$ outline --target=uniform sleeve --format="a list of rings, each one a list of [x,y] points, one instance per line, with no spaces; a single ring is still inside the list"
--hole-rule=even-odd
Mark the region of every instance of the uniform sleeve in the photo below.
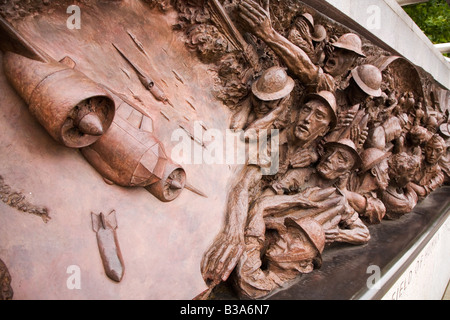
[[[376,224],[380,223],[385,215],[386,211],[386,207],[382,201],[371,194],[364,195],[365,199],[366,197],[366,206],[364,216],[368,223],[372,224]]]
[[[428,184],[424,186],[427,195],[428,195],[442,185],[444,182],[445,177],[443,172],[441,171],[443,170],[439,170],[437,174],[432,178]]]

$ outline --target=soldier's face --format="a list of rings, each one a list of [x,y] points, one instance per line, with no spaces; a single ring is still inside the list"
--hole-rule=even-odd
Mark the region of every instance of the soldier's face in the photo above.
[[[430,143],[426,145],[425,150],[425,158],[428,163],[433,165],[437,163],[440,159],[444,153],[444,149],[442,146]]]
[[[390,181],[392,181],[394,185],[399,186],[397,187],[402,187],[406,186],[409,182],[413,180],[414,177],[416,172],[416,168],[414,167],[404,167],[403,170],[398,170],[397,174],[396,175],[390,174]],[[396,164],[399,165],[401,168],[401,164]]]
[[[316,138],[316,137],[324,135],[328,131],[329,127],[332,117],[331,111],[325,104],[320,101],[316,100],[312,100],[305,104],[300,110],[297,119],[296,126],[294,130],[294,134],[297,139],[302,142],[310,141]]]
[[[281,99],[274,100],[270,101],[264,101],[259,99],[254,95],[252,93],[251,100],[253,109],[257,115],[263,115],[267,114],[278,106],[280,105]]]
[[[345,148],[334,147],[327,151],[320,162],[317,166],[317,170],[322,177],[328,180],[336,179],[344,174],[348,173],[353,167],[355,163],[355,159],[350,151],[343,149]]]
[[[342,75],[351,69],[358,56],[353,52],[344,49],[338,48],[334,48],[332,53],[327,60],[324,67],[324,71],[334,77]]]
[[[387,159],[385,159],[371,169],[372,174],[376,179],[378,186],[381,190],[385,190],[387,187],[389,183],[389,175],[388,170],[389,168]]]

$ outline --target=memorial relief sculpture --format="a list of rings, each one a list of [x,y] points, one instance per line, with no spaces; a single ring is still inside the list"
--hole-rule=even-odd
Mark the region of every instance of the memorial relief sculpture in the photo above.
[[[52,2],[35,0],[26,2],[6,1],[0,4],[1,89],[6,93],[0,104],[7,106],[0,117],[8,133],[0,153],[11,148],[17,149],[0,174],[1,211],[13,210],[25,214],[2,220],[7,229],[21,230],[20,219],[43,218],[46,230],[32,222],[23,223],[29,232],[48,232],[53,247],[45,250],[57,265],[59,248],[66,245],[64,255],[79,259],[83,276],[89,279],[86,297],[92,298],[137,297],[175,298],[164,288],[179,289],[181,298],[214,299],[223,284],[228,284],[239,299],[264,299],[294,283],[296,279],[320,269],[330,245],[359,246],[372,242],[370,226],[381,225],[387,220],[399,222],[431,193],[450,181],[450,92],[407,59],[377,46],[361,35],[308,6],[308,1],[232,0],[80,0],[74,4],[82,12],[79,33],[69,22],[71,1]],[[24,283],[21,261],[37,259],[31,244],[5,230],[0,242],[0,298],[27,297],[27,285],[16,291],[14,283]],[[216,159],[237,145],[242,145],[245,155],[241,163]],[[236,145],[223,147],[219,137],[236,134]],[[83,238],[78,245],[67,245],[68,239]],[[57,230],[70,226],[74,230],[65,235]],[[215,161],[196,161],[209,155]],[[14,240],[21,249],[14,255]],[[34,169],[37,177],[25,178]]]

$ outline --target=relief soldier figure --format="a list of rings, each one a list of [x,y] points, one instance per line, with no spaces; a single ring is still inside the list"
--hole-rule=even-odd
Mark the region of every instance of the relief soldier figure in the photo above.
[[[241,172],[229,195],[227,209],[227,219],[225,228],[205,255],[202,262],[202,273],[205,280],[209,283],[218,284],[221,280],[226,280],[243,252],[245,242],[244,235],[249,209],[255,199],[252,199],[252,190],[258,188],[262,182],[263,177],[260,168],[254,165],[247,165]],[[324,91],[318,94],[310,94],[298,112],[297,120],[281,133],[280,143],[282,150],[279,155],[285,159],[280,159],[280,172],[286,171],[290,167],[307,167],[313,162],[317,161],[318,157],[314,152],[312,156],[310,146],[314,145],[336,124],[336,104],[334,96],[331,92]],[[295,157],[303,154],[303,156],[296,159]]]
[[[368,148],[361,153],[362,163],[360,171],[356,174],[350,176],[348,186],[342,189],[350,204],[359,214],[364,220],[371,224],[380,223],[385,215],[386,211],[385,205],[379,198],[379,193],[386,189],[389,183],[388,159],[392,154],[375,148]]]
[[[323,65],[325,58],[325,47],[327,43],[327,31],[322,25],[314,23],[314,19],[310,13],[304,13],[294,19],[294,26],[289,32],[287,39],[303,50],[309,57],[314,64],[321,66]]]
[[[331,55],[327,58],[323,69],[313,63],[308,55],[300,48],[273,29],[269,11],[269,1],[265,1],[265,8],[261,7],[259,4],[252,0],[243,0],[240,5],[240,17],[245,21],[248,28],[252,33],[261,39],[281,58],[288,68],[300,81],[304,85],[312,91],[321,91],[323,90],[334,91],[336,87],[336,80],[345,75],[351,70],[359,57],[365,57],[362,51],[360,38],[355,34],[351,33],[345,34],[338,39],[338,41],[332,44],[334,49]]]
[[[333,185],[343,176],[358,168],[361,162],[352,142],[348,140],[337,142],[331,142],[325,145],[327,151],[315,169],[309,168],[293,169],[273,188],[279,190],[290,190],[287,194],[283,193],[275,195],[266,193],[256,200],[250,211],[245,230],[245,246],[244,253],[239,260],[234,277],[238,291],[243,297],[258,298],[266,295],[302,273],[308,273],[320,265],[321,255],[326,243],[341,242],[356,244],[365,244],[370,238],[369,230],[359,218],[358,214],[349,204],[344,196]],[[267,268],[262,269],[263,260],[267,262]]]
[[[276,4],[266,0],[148,0],[131,2],[118,0],[108,4],[111,15],[123,20],[92,26],[86,17],[86,34],[73,36],[82,49],[67,47],[70,41],[60,40],[67,34],[56,28],[47,39],[33,29],[51,28],[46,16],[60,9],[55,3],[35,1],[0,5],[0,44],[4,85],[15,92],[37,121],[57,146],[77,153],[64,156],[82,157],[90,166],[78,168],[99,172],[100,183],[83,191],[80,183],[74,187],[74,197],[83,201],[82,193],[98,192],[86,205],[108,204],[114,196],[134,199],[119,205],[137,211],[121,216],[122,232],[154,223],[163,231],[156,230],[158,241],[170,232],[172,225],[162,228],[173,212],[196,213],[177,222],[210,227],[218,219],[209,210],[222,202],[225,219],[223,229],[207,248],[195,272],[200,288],[209,287],[201,297],[206,298],[222,281],[231,284],[240,298],[253,299],[266,298],[299,277],[320,268],[328,251],[346,245],[363,245],[374,239],[369,230],[382,226],[385,219],[402,221],[401,217],[411,212],[418,203],[450,179],[449,143],[450,131],[448,104],[432,92],[438,86],[416,70],[413,76],[397,73],[385,66],[400,57],[389,55],[359,34],[324,17],[320,17],[304,4],[280,1]],[[208,130],[203,120],[222,130],[244,130],[243,143],[252,142],[254,132],[276,129],[278,172],[266,174],[263,162],[255,164],[249,160],[234,173],[230,165],[212,173],[206,166],[184,166],[173,161],[166,149],[172,128],[183,128],[193,143],[199,140],[188,130],[193,119],[202,121],[201,129]],[[126,239],[119,247],[115,209],[91,208],[91,225],[97,237],[97,245],[105,273],[113,282],[108,285],[121,286],[132,271],[140,277],[143,271],[132,264],[140,259],[153,263],[143,252],[148,249],[164,255],[164,250],[142,235],[142,244]],[[46,223],[50,220],[47,207],[36,207],[5,183],[0,171],[0,199],[10,208],[40,215]],[[199,204],[188,196],[181,196],[184,188],[207,197],[186,180],[200,178],[216,197]],[[11,274],[0,259],[0,300],[12,299]],[[20,22],[24,16],[46,12],[42,20]],[[91,226],[87,223],[74,223],[74,230],[83,232]],[[79,1],[85,10],[94,8],[95,0]],[[71,212],[52,223],[73,219],[77,212]],[[127,262],[127,277],[124,257],[131,257],[135,244],[138,252]],[[142,187],[155,197],[141,198]],[[192,249],[207,238],[201,233]],[[167,220],[152,211],[169,213]],[[170,269],[159,274],[184,273]],[[177,247],[172,253],[180,255],[183,250]],[[151,25],[156,18],[164,26]],[[94,44],[84,47],[86,37]],[[99,11],[89,12],[91,20]],[[209,147],[201,141],[201,150]],[[91,266],[90,256],[83,257]],[[70,51],[74,58],[65,56]]]
[[[439,165],[439,162],[446,151],[446,145],[444,139],[437,134],[434,134],[426,143],[424,150],[424,157],[421,163],[421,166],[412,182],[410,182],[410,185],[418,195],[419,199],[422,199],[427,196],[433,191],[444,183],[444,174]]]
[[[275,66],[265,70],[261,76],[252,84],[251,89],[250,98],[246,99],[240,103],[239,111],[234,114],[231,123],[231,129],[239,130],[240,129],[253,129],[257,130],[262,129],[278,128],[286,126],[292,101],[291,93],[294,88],[295,84],[294,80],[288,76],[286,72],[283,68]]]
[[[380,198],[383,202],[386,208],[386,218],[391,219],[397,219],[403,215],[409,213],[414,208],[418,201],[418,196],[409,183],[412,181],[420,165],[420,159],[416,156],[404,152],[396,154],[389,158],[389,173],[390,181],[388,187],[382,193]]]
[[[364,144],[368,134],[368,130],[367,126],[369,118],[368,111],[360,105],[370,97],[376,98],[381,96],[382,75],[380,70],[376,66],[365,64],[355,68],[351,71],[351,75],[348,86],[342,90],[336,90],[337,101],[339,108],[339,120],[337,128],[326,137],[326,141],[331,141],[346,138],[352,138],[357,145]],[[357,114],[361,115],[358,118]]]
[[[371,238],[366,224],[380,224],[384,218],[395,219],[412,210],[419,200],[418,195],[426,192],[411,182],[419,169],[418,150],[407,145],[405,136],[411,124],[408,113],[414,103],[384,83],[382,70],[371,64],[357,64],[358,58],[364,57],[360,36],[347,32],[331,44],[334,50],[320,63],[316,58],[312,36],[315,29],[314,18],[308,13],[298,14],[286,38],[273,28],[269,11],[269,1],[264,1],[263,6],[252,0],[242,0],[238,6],[238,14],[246,29],[265,43],[287,67],[289,72],[305,89],[305,97],[295,122],[280,133],[280,171],[273,177],[262,177],[256,166],[246,166],[229,196],[224,230],[206,253],[202,262],[202,273],[206,283],[212,287],[227,279],[234,268],[233,282],[242,298],[258,298],[266,296],[300,274],[310,272],[319,265],[320,256],[327,242],[339,241],[360,244],[365,243]],[[319,114],[326,110],[316,105],[320,100],[333,111],[320,120]],[[435,165],[422,180],[441,185],[442,180],[430,178],[431,171],[436,172]],[[308,92],[315,92],[323,99],[312,99]],[[327,51],[322,47],[322,58]],[[371,102],[369,111],[364,108]],[[329,120],[329,126],[323,126]]]

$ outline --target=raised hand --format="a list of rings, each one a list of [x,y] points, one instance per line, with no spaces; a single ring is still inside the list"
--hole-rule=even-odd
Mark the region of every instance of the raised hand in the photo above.
[[[256,2],[252,0],[242,0],[239,6],[239,15],[248,27],[250,32],[263,39],[264,39],[273,31],[270,17],[269,8],[269,0],[265,0],[262,7]]]

